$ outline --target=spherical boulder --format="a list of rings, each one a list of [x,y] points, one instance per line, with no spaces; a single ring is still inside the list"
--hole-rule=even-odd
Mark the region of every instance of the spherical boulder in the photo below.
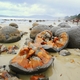
[[[59,25],[51,28],[51,30],[54,36],[55,34],[55,32],[60,29],[62,28],[63,30],[63,28],[66,29],[66,30],[71,28],[72,27],[67,24],[69,23],[60,23]]]
[[[55,33],[55,35],[58,35],[63,32],[67,32],[68,36],[69,34],[69,39],[68,46],[66,47],[71,48],[80,48],[80,27],[76,26],[77,27],[68,28],[70,29],[58,29]]]
[[[18,25],[15,23],[11,23],[8,25],[16,28],[18,28]]]
[[[19,30],[14,27],[7,26],[0,29],[0,42],[5,43],[10,43],[15,42],[21,39],[21,36]]]
[[[80,27],[75,27],[77,28],[72,28],[68,31],[67,32],[69,35],[69,40],[68,47],[71,48],[80,48]]]
[[[52,34],[54,35],[57,30],[61,28],[58,26],[55,27],[52,27],[51,30]]]
[[[39,25],[37,22],[35,22],[33,23],[31,28],[28,29],[31,30],[32,30],[32,28]]]
[[[71,27],[67,22],[63,22],[58,25],[59,26],[62,28],[70,28]]]
[[[31,25],[34,27],[39,25],[39,23],[35,22]]]
[[[70,30],[70,28],[59,28],[61,29],[56,30],[54,34],[56,36],[57,36],[63,32],[66,32]]]
[[[35,39],[36,35],[42,31],[46,30],[50,30],[50,26],[48,25],[40,25],[42,24],[38,25],[32,28],[32,30],[30,32],[30,38]]]

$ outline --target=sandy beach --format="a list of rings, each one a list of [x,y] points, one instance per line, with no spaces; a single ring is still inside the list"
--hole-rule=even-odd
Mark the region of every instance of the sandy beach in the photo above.
[[[45,76],[49,77],[49,80],[80,80],[80,74],[79,76],[80,72],[80,50],[78,49],[66,49],[72,54],[68,56],[62,56],[57,53],[51,53],[49,54],[54,56],[54,60],[52,65],[44,72],[42,73],[46,75]],[[3,44],[8,47],[8,46],[15,45],[16,45],[20,48],[22,47],[25,41],[25,39],[29,37],[30,30],[29,32],[29,27],[30,28],[31,28],[33,23],[37,21],[36,20],[32,20],[32,22],[30,22],[27,20],[22,19],[20,20],[16,19],[14,20],[10,21],[12,20],[7,21],[1,20],[0,22],[0,26],[5,27],[3,26],[7,26],[12,22],[13,22],[17,24],[18,24],[19,28],[17,28],[21,31],[23,31],[28,32],[28,34],[24,35],[23,36],[20,41],[13,43],[11,43],[7,44],[9,43],[4,44],[3,42]],[[16,54],[11,54],[3,53],[0,55],[0,65],[5,65],[3,64],[7,65],[7,69],[8,67],[9,62],[15,55]],[[44,22],[38,22],[39,24],[43,24],[56,26],[60,23],[65,21],[62,20],[61,22],[58,22],[58,20],[47,20]],[[30,76],[32,75],[19,75],[19,77],[23,80],[30,80]],[[77,24],[75,23],[73,24],[73,23],[69,21],[70,22],[66,22],[72,27],[73,26],[75,27]],[[18,53],[20,49],[15,51],[17,52]],[[78,24],[79,25],[80,25],[80,23]]]

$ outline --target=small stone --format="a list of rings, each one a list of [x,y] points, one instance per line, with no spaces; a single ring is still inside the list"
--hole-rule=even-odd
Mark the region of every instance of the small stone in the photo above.
[[[71,54],[69,51],[65,50],[61,50],[59,54],[62,56],[66,56]]]

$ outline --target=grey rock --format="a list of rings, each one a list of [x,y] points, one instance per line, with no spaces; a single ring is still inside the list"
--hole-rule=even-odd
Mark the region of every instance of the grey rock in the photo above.
[[[57,30],[62,28],[58,26],[54,27],[52,27],[51,30],[52,34],[54,35]]]
[[[22,38],[21,37],[19,30],[14,27],[7,26],[0,29],[0,42],[5,43],[10,43],[18,41]]]
[[[51,30],[53,34],[54,36],[55,34],[55,32],[60,29],[70,29],[71,27],[71,26],[67,24],[69,23],[64,22],[62,23],[61,23],[57,26],[56,27],[52,27]]]
[[[71,29],[69,28],[61,28],[57,30],[56,30],[54,34],[56,36],[57,36],[63,32],[67,32]]]
[[[8,25],[16,28],[18,28],[18,25],[15,23],[11,23]]]
[[[61,50],[59,53],[60,55],[65,56],[72,54],[68,51],[66,50]]]
[[[23,35],[28,34],[28,32],[20,31],[20,35],[23,36]]]
[[[67,22],[63,22],[58,25],[59,26],[62,28],[70,28],[71,27]]]
[[[80,27],[76,26],[77,27],[73,27],[66,29],[58,29],[55,33],[55,35],[58,35],[63,32],[67,32],[68,36],[69,34],[69,39],[68,46],[66,47],[71,48],[80,48]]]
[[[9,54],[16,54],[16,51],[14,50],[10,50],[6,53]]]
[[[69,40],[68,47],[71,48],[80,48],[80,28],[78,27],[74,28],[72,28],[68,31],[67,32],[69,35]]]
[[[26,38],[26,40],[24,44],[27,45],[31,42],[32,42],[33,44],[34,40],[30,38]]]
[[[8,50],[6,46],[4,44],[1,48],[1,52],[4,52]]]
[[[30,33],[30,38],[35,39],[36,35],[42,31],[47,30],[51,30],[51,27],[48,25],[38,25],[34,27],[33,27]]]

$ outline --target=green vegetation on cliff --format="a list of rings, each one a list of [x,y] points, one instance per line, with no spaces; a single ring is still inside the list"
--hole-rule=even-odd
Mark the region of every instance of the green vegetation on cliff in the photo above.
[[[65,20],[71,20],[76,19],[80,19],[80,12],[78,15],[68,16],[65,17]]]

